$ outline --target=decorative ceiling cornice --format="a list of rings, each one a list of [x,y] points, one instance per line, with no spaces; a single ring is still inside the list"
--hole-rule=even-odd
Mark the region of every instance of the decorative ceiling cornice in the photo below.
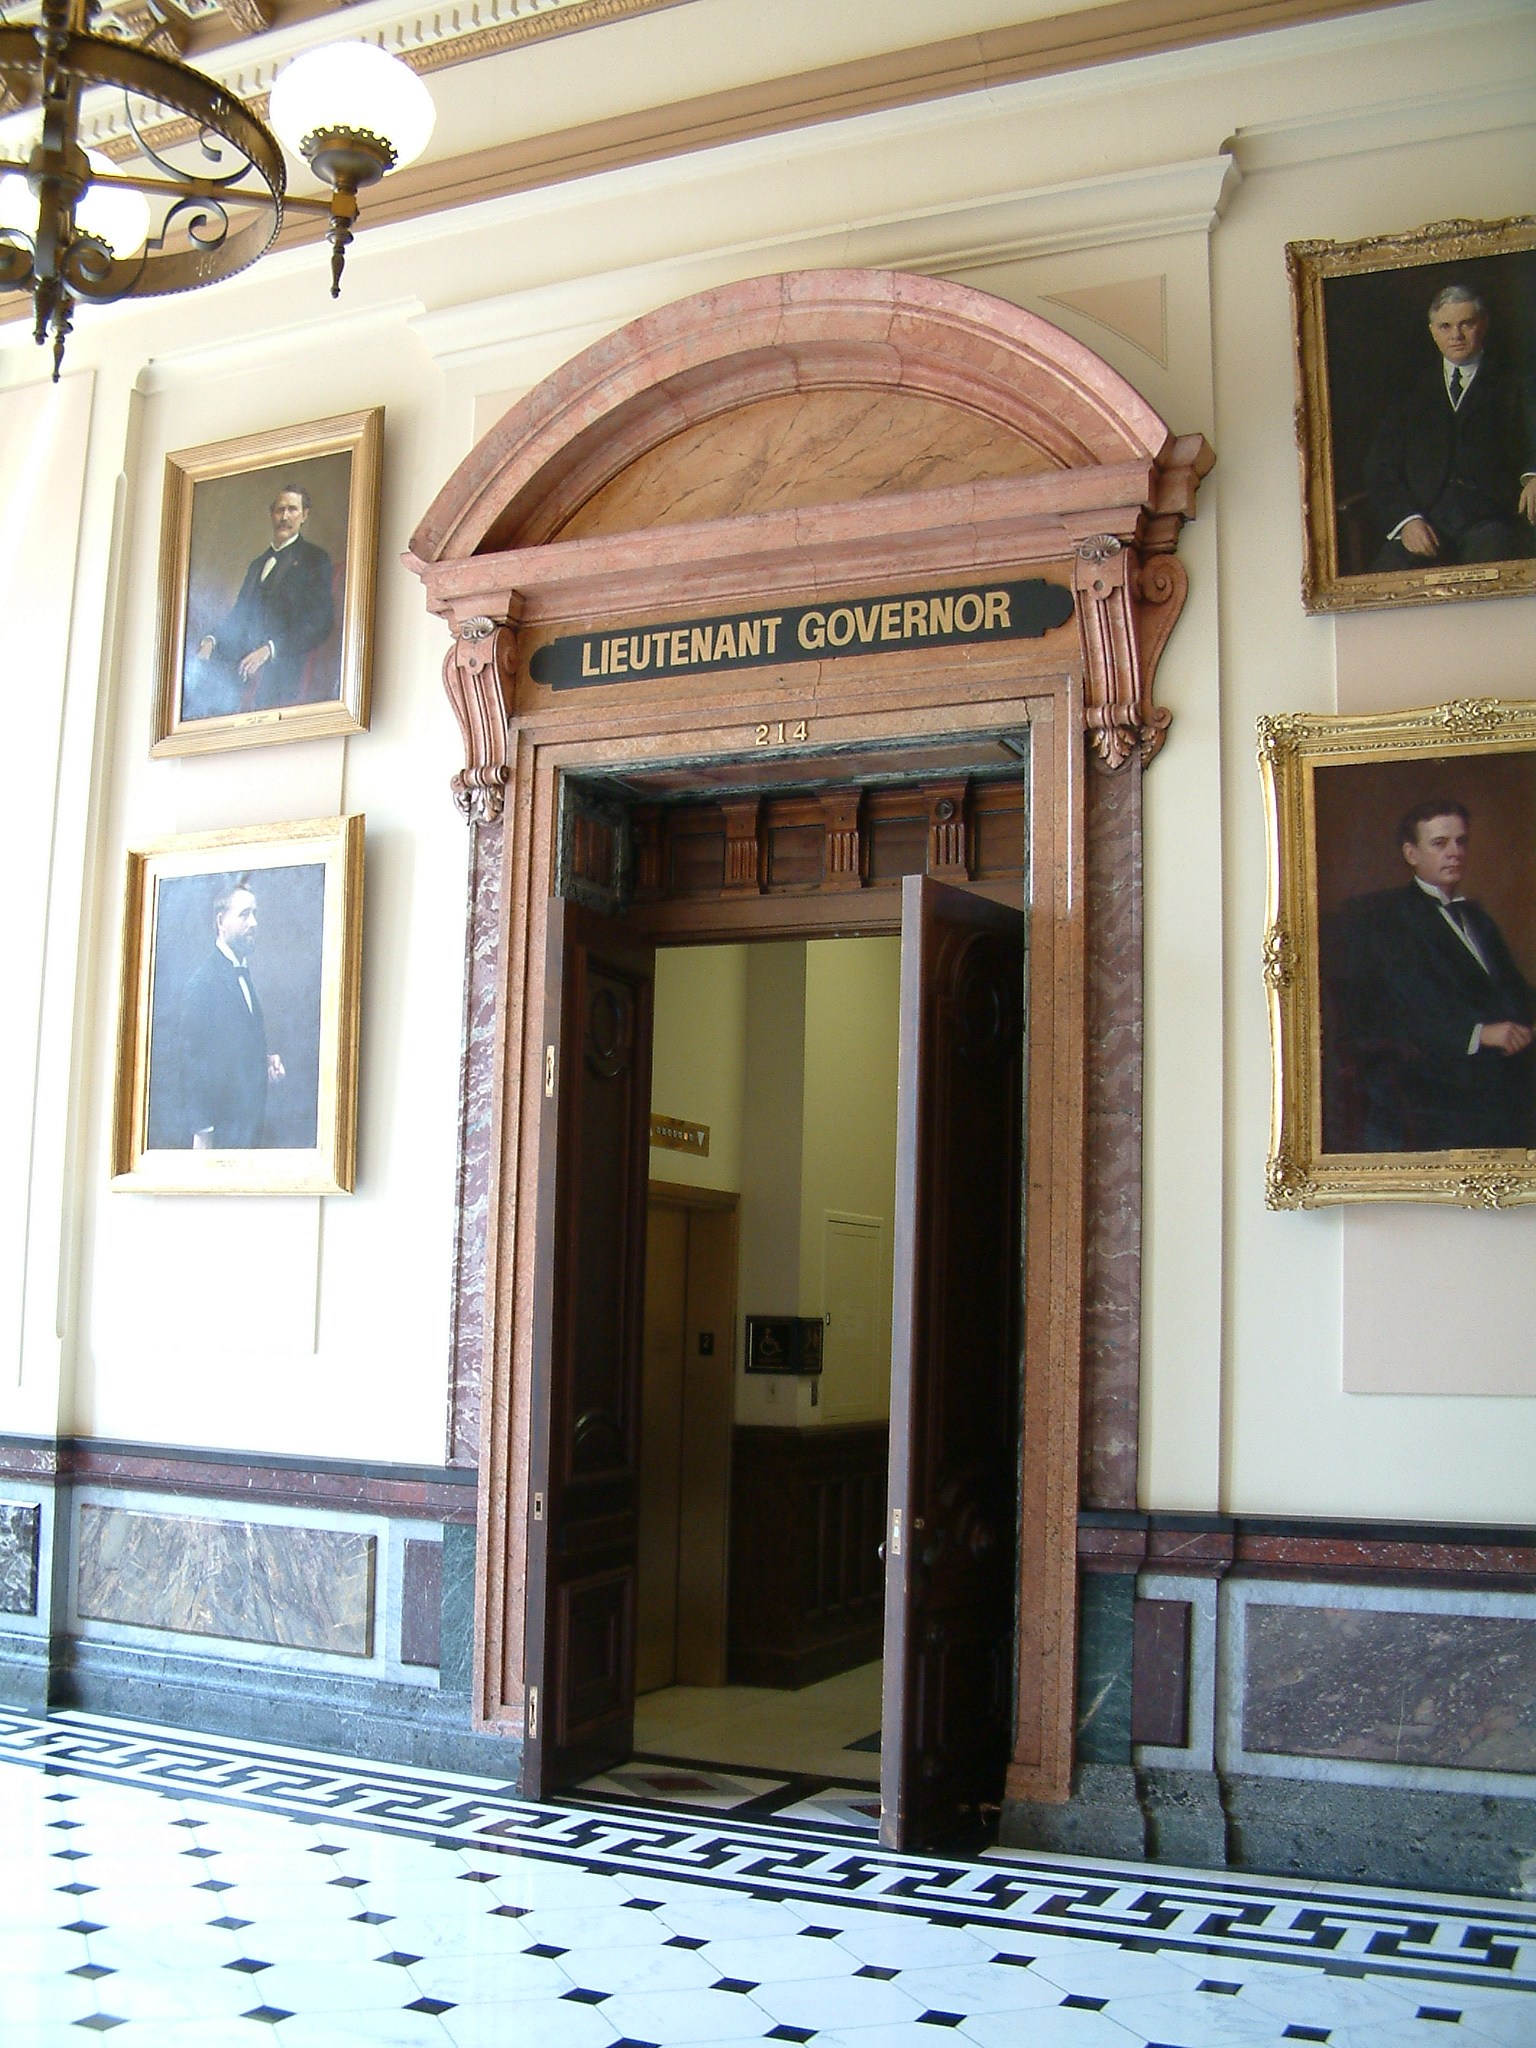
[[[164,55],[189,60],[260,114],[277,69],[300,50],[346,36],[375,42],[423,73],[495,55],[527,44],[686,4],[686,0],[471,0],[471,5],[445,7],[354,4],[354,0],[106,0],[95,21],[98,32],[138,41]],[[92,111],[87,140],[114,156],[133,153],[122,109],[107,102]],[[0,0],[0,21],[24,25],[38,18],[38,0]],[[192,133],[189,123],[167,123],[150,132],[156,146],[173,145]],[[0,81],[0,115],[10,110]]]

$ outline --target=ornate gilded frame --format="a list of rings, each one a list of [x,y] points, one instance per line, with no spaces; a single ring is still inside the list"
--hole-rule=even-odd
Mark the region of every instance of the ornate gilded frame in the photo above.
[[[1536,1201],[1536,1153],[1508,1149],[1383,1152],[1324,1152],[1317,774],[1331,765],[1433,762],[1536,752],[1536,701],[1458,700],[1425,709],[1371,716],[1282,714],[1259,719],[1258,758],[1266,798],[1269,850],[1269,892],[1263,955],[1272,1044],[1272,1109],[1266,1199],[1271,1209],[1300,1209],[1335,1203],[1385,1199],[1497,1208]]]
[[[1415,289],[1415,304],[1427,304],[1435,289],[1452,278],[1451,265],[1485,290],[1495,260],[1536,253],[1536,217],[1524,216],[1489,222],[1449,220],[1410,231],[1345,243],[1311,240],[1286,245],[1296,351],[1296,420],[1303,512],[1303,603],[1313,613],[1521,593],[1536,590],[1536,558],[1387,572],[1341,567],[1340,511],[1350,512],[1357,494],[1350,495],[1352,462],[1339,459],[1338,426],[1351,424],[1334,414],[1344,364],[1330,359],[1329,302],[1333,281],[1376,277],[1384,283],[1378,302],[1396,331],[1404,310],[1394,302],[1391,275],[1439,266],[1442,275],[1425,277]],[[1536,371],[1536,333],[1518,312],[1526,373]],[[1379,367],[1370,387],[1373,398],[1381,385]]]
[[[367,728],[370,713],[373,621],[384,409],[374,408],[168,454],[166,459],[162,517],[153,756],[206,752],[299,739],[351,734]],[[288,479],[286,472],[325,457],[348,457],[344,520],[344,557],[336,581],[338,677],[335,691],[318,699],[207,715],[188,715],[183,682],[192,660],[188,645],[194,543],[209,488],[227,480],[266,478],[275,491]],[[254,523],[223,554],[226,582],[266,546],[266,537]]]
[[[364,835],[364,818],[350,816],[172,836],[129,851],[113,1132],[113,1188],[126,1191],[237,1194],[318,1194],[351,1192],[354,1187]],[[160,891],[164,883],[193,878],[221,879],[250,870],[259,908],[263,877],[277,870],[312,866],[323,869],[318,954],[315,1145],[194,1150],[151,1143],[151,1060],[174,1055],[153,1044],[157,944],[161,938]],[[267,1039],[283,1029],[283,1017],[272,1012]],[[266,976],[254,955],[253,978],[259,989]],[[180,911],[183,942],[192,921]]]

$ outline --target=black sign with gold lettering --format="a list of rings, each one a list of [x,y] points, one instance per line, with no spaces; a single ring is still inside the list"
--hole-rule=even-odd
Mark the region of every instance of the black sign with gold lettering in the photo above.
[[[732,670],[918,648],[1037,637],[1068,622],[1074,611],[1073,595],[1064,585],[1037,579],[840,603],[794,607],[558,638],[535,650],[530,663],[531,680],[559,690],[682,675],[698,670]]]

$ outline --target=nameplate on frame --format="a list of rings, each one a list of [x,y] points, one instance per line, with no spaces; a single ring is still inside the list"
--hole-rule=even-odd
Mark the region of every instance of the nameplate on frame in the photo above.
[[[884,652],[1040,637],[1070,620],[1075,606],[1071,589],[1042,578],[832,604],[811,605],[559,637],[533,651],[529,672],[533,681],[559,690],[681,676],[694,671],[745,669]]]

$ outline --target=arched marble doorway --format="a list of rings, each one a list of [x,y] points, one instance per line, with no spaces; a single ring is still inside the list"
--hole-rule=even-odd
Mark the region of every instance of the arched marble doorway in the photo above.
[[[521,1742],[525,1788],[543,1789],[621,1740],[633,1626],[617,1539],[634,1436],[621,1381],[569,1398],[561,1377],[584,1344],[618,1355],[634,1320],[621,1286],[606,1330],[582,1336],[572,1290],[591,1204],[572,1178],[568,973],[625,979],[635,934],[808,931],[831,916],[864,930],[898,929],[900,872],[1028,908],[1027,1147],[1023,1173],[1021,1426],[1011,1452],[1018,1511],[1005,1792],[1012,1799],[1064,1799],[1072,1765],[1080,1415],[1134,1414],[1135,1282],[1085,1350],[1085,1302],[1105,1264],[1096,1182],[1127,1174],[1097,1118],[1090,1001],[1139,1004],[1139,968],[1102,913],[1133,914],[1139,774],[1166,732],[1151,680],[1186,587],[1173,550],[1211,456],[1200,437],[1178,438],[1109,366],[1039,318],[968,288],[894,273],[819,272],[750,280],[661,309],[590,348],[517,403],[450,478],[414,536],[410,561],[455,637],[444,671],[467,751],[454,793],[475,831],[455,1448],[481,1468],[475,1708],[479,1725]],[[604,798],[622,783],[630,799],[723,796],[718,875],[663,912],[669,889],[645,820]],[[972,766],[1006,747],[1020,759],[1026,853],[1011,881],[987,875],[970,794]],[[869,786],[910,779],[925,747],[930,804],[915,854],[880,855]],[[923,1779],[942,1776],[943,1730],[918,1704],[938,1667],[896,1683],[915,1816]],[[980,1554],[994,1539],[936,1521],[935,1472],[894,1457],[890,1516]],[[776,882],[773,804],[789,789],[818,808],[795,828],[820,851]],[[598,908],[628,933],[592,954],[579,922]],[[634,1260],[633,1224],[613,1211],[611,1256]],[[932,1613],[912,1609],[911,1644],[944,1636]],[[1122,1111],[1140,1077],[1121,1071],[1111,1084]]]

